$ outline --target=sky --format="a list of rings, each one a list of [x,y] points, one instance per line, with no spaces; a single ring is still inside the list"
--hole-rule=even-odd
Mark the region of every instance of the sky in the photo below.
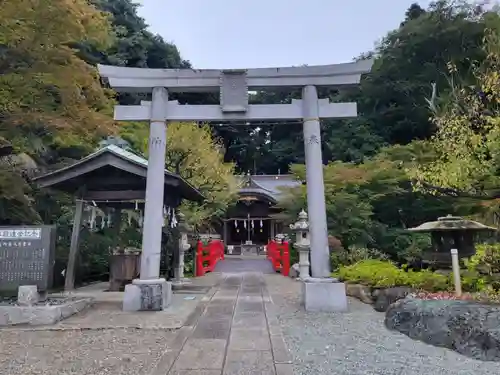
[[[362,53],[372,50],[376,42],[400,24],[408,7],[415,1],[425,8],[431,0],[343,0],[174,0],[137,0],[142,6],[138,12],[150,26],[151,31],[162,36],[166,41],[174,43],[179,49],[183,58],[189,60],[196,69],[228,69],[332,64],[348,62]]]

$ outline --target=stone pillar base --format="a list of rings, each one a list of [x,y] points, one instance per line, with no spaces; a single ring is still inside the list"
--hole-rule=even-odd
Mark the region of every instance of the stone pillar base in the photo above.
[[[172,287],[174,290],[177,289],[182,289],[183,286],[187,286],[192,285],[192,281],[188,278],[181,278],[177,280],[172,280]]]
[[[332,278],[309,278],[302,280],[302,302],[305,306],[305,310],[311,312],[344,312],[348,310],[348,302],[347,300],[345,284],[340,282],[336,279]]]
[[[125,286],[125,290],[123,304],[123,311],[161,311],[170,306],[172,299],[172,284],[161,277],[160,279],[147,280],[137,279],[133,280],[132,283]]]

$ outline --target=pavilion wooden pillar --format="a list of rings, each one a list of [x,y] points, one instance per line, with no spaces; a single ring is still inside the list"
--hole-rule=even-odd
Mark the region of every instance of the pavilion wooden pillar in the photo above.
[[[224,242],[227,247],[227,239],[228,233],[227,222],[229,221],[225,220],[223,222],[223,235],[222,239]]]
[[[115,234],[118,237],[120,235],[121,231],[122,213],[122,209],[120,208],[115,208],[113,212],[111,225]]]
[[[70,247],[66,271],[65,274],[65,291],[70,291],[74,290],[75,277],[76,261],[78,257],[79,243],[79,238],[81,230],[81,226],[83,211],[83,200],[79,199],[76,199],[75,212],[74,216]]]

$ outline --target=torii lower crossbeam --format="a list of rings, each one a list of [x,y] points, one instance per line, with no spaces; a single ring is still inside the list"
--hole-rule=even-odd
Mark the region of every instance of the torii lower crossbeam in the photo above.
[[[208,122],[217,121],[236,121],[240,120],[251,121],[276,120],[295,120],[303,117],[303,100],[297,100],[293,99],[291,104],[249,105],[247,111],[243,112],[223,112],[220,105],[181,105],[176,101],[168,101],[165,107],[165,111],[164,115],[165,121],[204,121]],[[319,99],[318,105],[319,118],[348,118],[357,116],[357,103],[330,103],[328,99]],[[114,119],[120,121],[150,121],[151,102],[143,101],[139,106],[115,106]]]

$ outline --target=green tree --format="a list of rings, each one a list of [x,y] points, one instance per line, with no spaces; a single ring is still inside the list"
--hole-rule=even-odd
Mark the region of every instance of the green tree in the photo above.
[[[94,65],[98,63],[126,66],[160,68],[188,68],[190,63],[182,59],[176,46],[149,32],[143,19],[137,15],[137,6],[131,0],[56,0],[52,1],[4,0],[0,17],[0,225],[31,224],[41,222],[55,224],[58,229],[56,276],[64,269],[71,235],[71,223],[73,216],[73,198],[62,194],[40,190],[29,184],[30,173],[39,168],[39,172],[73,162],[93,151],[99,140],[117,133],[117,127],[111,116],[115,99],[122,104],[135,104],[147,95],[118,95],[102,86]],[[109,233],[98,234],[85,231],[82,236],[80,276],[95,274],[96,268],[107,269],[107,251],[111,238]],[[135,127],[138,132],[130,135],[140,142],[147,138],[147,128]]]
[[[107,14],[111,23],[111,31],[113,36],[111,42],[105,50],[98,48],[93,44],[84,41],[75,44],[79,56],[91,65],[102,64],[130,67],[151,68],[190,68],[190,62],[182,59],[177,47],[173,44],[165,42],[163,38],[150,32],[144,19],[137,14],[138,4],[130,0],[92,0],[93,4],[99,9]],[[122,93],[117,95],[117,99],[121,105],[138,104],[142,100],[148,99],[147,95],[142,93],[136,94]],[[183,96],[178,97],[174,95],[172,98],[182,100]]]
[[[166,166],[168,170],[181,176],[201,191],[207,200],[202,205],[184,202],[181,210],[186,214],[186,219],[198,229],[209,227],[213,221],[223,217],[229,205],[236,201],[237,182],[234,176],[234,164],[224,162],[224,149],[222,143],[217,139],[213,137],[210,127],[206,125],[200,126],[194,123],[169,123],[167,129],[167,143]],[[144,154],[147,154],[148,124],[144,123],[127,123],[121,129],[121,136],[132,144],[135,149]]]
[[[0,20],[0,138],[9,140],[9,152],[2,155],[0,162],[0,221],[4,224],[18,224],[39,222],[41,218],[34,201],[34,192],[26,181],[27,173],[36,169],[37,165],[47,165],[69,155],[80,157],[93,148],[92,144],[102,136],[115,130],[115,124],[109,115],[113,104],[112,93],[102,87],[94,68],[79,58],[71,45],[81,40],[97,48],[105,48],[110,42],[109,19],[85,0],[25,1],[6,0],[2,2]]]
[[[0,110],[2,114],[0,135],[11,141],[16,149],[31,153],[77,145],[81,146],[93,142],[101,136],[113,130],[115,124],[109,116],[112,104],[111,93],[101,87],[99,79],[94,68],[76,56],[75,51],[68,46],[75,42],[84,41],[92,45],[103,47],[109,43],[109,22],[105,15],[84,0],[28,1],[7,0],[3,2],[0,17]]]
[[[97,8],[109,14],[113,31],[116,36],[111,46],[106,50],[104,54],[94,51],[95,55],[88,56],[95,64],[100,63],[120,66],[135,67],[162,68],[189,68],[191,63],[181,58],[179,51],[175,45],[170,43],[166,43],[161,36],[154,34],[147,30],[148,26],[143,18],[138,16],[137,11],[139,5],[129,0],[92,0]]]
[[[383,251],[398,260],[413,258],[429,244],[428,238],[410,234],[405,229],[450,213],[463,214],[473,213],[475,208],[449,197],[434,196],[426,193],[413,191],[410,176],[407,172],[412,166],[432,162],[436,156],[426,142],[419,141],[405,146],[394,146],[382,149],[379,154],[360,163],[331,162],[324,167],[324,179],[328,229],[330,234],[340,239],[344,247],[357,246],[372,248]],[[287,214],[290,221],[294,220],[298,212],[307,205],[306,186],[300,186],[288,191],[285,199],[280,204]],[[303,165],[293,165],[292,170],[300,180],[305,180],[305,169]]]
[[[470,82],[475,61],[481,61],[485,56],[481,44],[487,20],[491,13],[476,5],[472,5],[465,1],[442,1],[433,2],[425,12],[416,5],[411,6],[407,13],[407,17],[398,29],[389,33],[375,49],[375,61],[372,71],[362,83],[360,92],[353,97],[358,101],[362,116],[357,120],[369,126],[374,134],[379,135],[387,144],[406,144],[415,139],[426,139],[435,133],[435,124],[429,120],[430,115],[425,99],[429,97],[432,81],[444,92],[447,87],[447,65],[451,62],[455,64],[461,73],[461,79],[466,82]]]
[[[492,28],[485,37],[483,47],[487,58],[478,62],[474,72],[475,82],[470,85],[457,84],[453,86],[453,94],[436,103],[430,102],[434,107],[434,122],[437,128],[436,134],[429,143],[438,156],[433,163],[418,166],[412,171],[417,188],[458,196],[477,196],[486,199],[499,197],[500,127],[500,87],[499,80],[500,58],[500,28]],[[460,71],[455,65],[450,63],[449,68],[451,76],[457,75]]]

